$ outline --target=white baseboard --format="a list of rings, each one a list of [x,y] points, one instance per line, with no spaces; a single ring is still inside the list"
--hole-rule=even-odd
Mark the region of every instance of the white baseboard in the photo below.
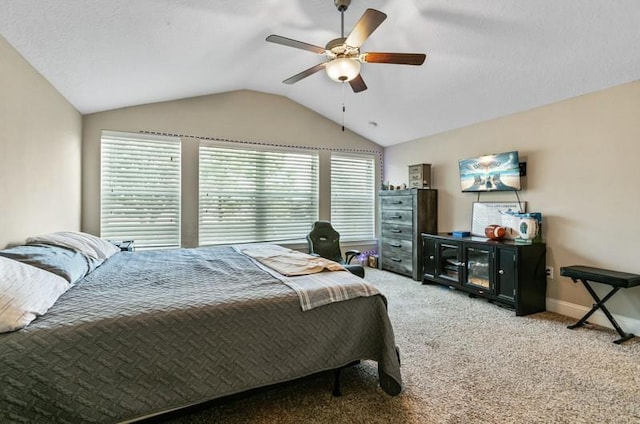
[[[551,312],[570,317],[575,318],[576,322],[592,308],[550,298],[546,298],[546,309]],[[640,335],[640,319],[632,318],[626,316],[618,315],[612,313],[612,315],[624,332]],[[598,310],[588,319],[589,322],[594,324],[613,329],[612,325],[602,311]]]

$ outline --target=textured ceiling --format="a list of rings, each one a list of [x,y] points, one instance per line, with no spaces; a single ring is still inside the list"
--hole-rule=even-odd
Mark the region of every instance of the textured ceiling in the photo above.
[[[353,131],[384,146],[395,144],[539,106],[634,80],[640,79],[640,0],[369,0],[354,0],[345,14],[345,31],[347,35],[366,8],[375,8],[389,16],[362,46],[362,51],[403,52],[425,52],[429,56],[423,67],[363,63],[361,74],[370,89],[357,94],[319,72],[293,85],[283,85],[281,81],[324,60],[322,55],[265,42],[266,35],[276,34],[321,46],[340,35],[340,15],[331,0],[0,0],[0,33],[83,114],[139,104],[245,89],[283,95],[341,125],[343,100],[346,107],[345,125]]]

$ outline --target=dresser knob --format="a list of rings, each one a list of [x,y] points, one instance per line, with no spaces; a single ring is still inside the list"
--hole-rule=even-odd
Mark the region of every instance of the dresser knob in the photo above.
[[[436,258],[432,255],[430,255],[429,258],[430,260],[434,260]]]
[[[504,273],[504,270],[501,269],[497,272],[501,275],[505,274]]]

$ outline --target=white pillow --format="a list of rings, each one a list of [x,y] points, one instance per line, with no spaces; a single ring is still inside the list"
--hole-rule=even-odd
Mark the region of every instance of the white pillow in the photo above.
[[[55,302],[70,286],[67,280],[53,273],[4,257],[0,257],[0,333],[18,330],[25,327],[38,316],[45,314]]]
[[[63,231],[27,239],[27,244],[45,244],[65,247],[81,253],[90,258],[98,260],[100,263],[119,251],[118,247],[111,243],[93,235],[87,233],[70,231]]]

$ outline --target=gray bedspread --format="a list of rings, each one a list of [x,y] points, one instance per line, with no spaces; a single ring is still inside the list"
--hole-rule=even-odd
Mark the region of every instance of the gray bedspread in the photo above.
[[[386,300],[380,295],[333,303],[303,312],[294,291],[230,247],[165,251],[123,252],[115,255],[65,293],[46,315],[37,319],[25,329],[0,335],[0,422],[120,422],[336,368],[359,359],[377,360],[381,387],[394,396],[401,391],[401,379],[393,332],[386,310]]]

